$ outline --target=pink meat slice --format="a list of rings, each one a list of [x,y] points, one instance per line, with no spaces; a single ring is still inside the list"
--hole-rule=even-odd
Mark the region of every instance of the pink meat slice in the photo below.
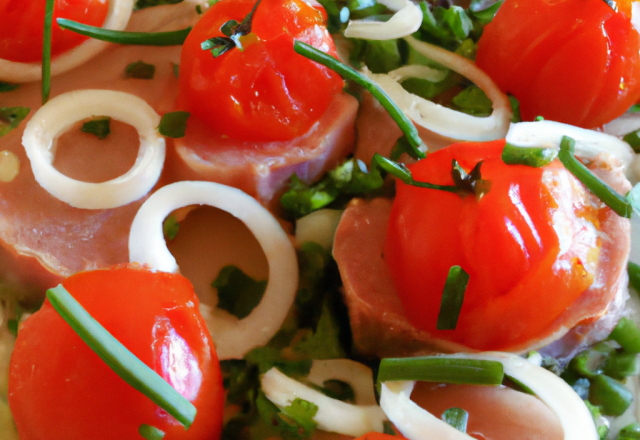
[[[472,351],[467,347],[435,338],[429,334],[413,327],[407,319],[384,259],[383,250],[392,201],[387,199],[376,199],[369,201],[354,199],[344,213],[335,235],[333,252],[344,283],[344,297],[349,310],[355,348],[363,355],[379,357],[419,355],[437,352],[451,352]],[[626,266],[630,245],[630,222],[610,211],[600,219],[602,246],[596,276],[592,285],[580,298],[555,321],[547,334],[534,341],[530,341],[524,346],[511,347],[508,351],[524,352],[546,346],[545,352],[560,358],[568,358],[586,346],[605,338],[619,319],[628,296]],[[624,194],[630,188],[621,169],[608,160],[596,160],[590,165],[591,169],[616,190]]]
[[[352,152],[354,143],[354,123],[358,106],[357,100],[352,96],[342,92],[336,96],[329,108],[309,133],[292,141],[259,143],[251,142],[241,142],[210,131],[203,122],[193,117],[189,119],[186,137],[174,140],[175,148],[168,160],[166,168],[168,178],[173,181],[186,180],[205,180],[221,183],[239,188],[258,199],[262,203],[277,210],[276,196],[281,194],[288,179],[294,173],[305,182],[310,183],[319,178],[323,173],[332,168],[343,158]]]

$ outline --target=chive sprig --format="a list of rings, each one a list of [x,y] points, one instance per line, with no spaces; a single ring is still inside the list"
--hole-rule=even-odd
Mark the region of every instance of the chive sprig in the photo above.
[[[190,27],[181,30],[166,32],[149,33],[139,32],[116,31],[88,25],[62,18],[58,18],[57,23],[60,28],[67,30],[99,40],[117,44],[128,45],[168,46],[178,45],[182,45],[192,28]]]

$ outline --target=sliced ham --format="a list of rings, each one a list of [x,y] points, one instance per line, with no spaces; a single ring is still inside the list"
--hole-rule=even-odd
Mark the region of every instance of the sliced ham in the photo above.
[[[282,192],[287,181],[294,172],[304,181],[310,183],[318,179],[323,173],[332,168],[343,158],[352,152],[354,141],[354,122],[358,106],[357,99],[345,93],[341,93],[335,97],[329,108],[309,133],[292,141],[259,143],[238,141],[213,132],[201,121],[194,117],[189,119],[186,137],[174,140],[173,156],[170,149],[166,168],[168,178],[173,181],[188,180],[205,180],[221,183],[239,188],[258,199],[261,203],[274,208],[278,205],[274,198]]]
[[[415,355],[436,352],[472,351],[460,345],[438,339],[413,327],[405,315],[383,255],[386,232],[392,201],[384,199],[375,199],[369,202],[356,199],[347,208],[336,232],[333,251],[344,283],[345,300],[349,310],[355,347],[362,355],[382,357]],[[621,315],[624,303],[628,296],[626,266],[630,245],[630,222],[609,210],[599,210],[600,227],[599,236],[602,242],[594,283],[574,303],[557,318],[546,332],[535,339],[519,345],[500,348],[506,351],[525,352],[555,343],[546,349],[549,354],[567,358],[583,347],[606,337]],[[620,168],[609,159],[602,157],[590,164],[590,168],[616,190],[624,194],[630,187]],[[572,202],[603,206],[600,201],[586,191],[580,201],[563,198],[559,190],[555,190],[554,199],[572,209]]]

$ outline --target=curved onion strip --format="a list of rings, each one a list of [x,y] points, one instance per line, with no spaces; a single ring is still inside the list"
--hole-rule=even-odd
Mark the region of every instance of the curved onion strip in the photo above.
[[[311,241],[320,245],[328,251],[332,248],[334,239],[335,232],[342,216],[343,210],[327,209],[320,209],[296,220],[296,230],[295,235],[297,243],[300,244]]]
[[[589,411],[582,400],[566,382],[552,373],[514,354],[495,352],[488,353],[444,355],[450,358],[468,358],[500,361],[504,368],[504,373],[531,389],[535,395],[553,411],[562,425],[565,440],[598,440],[599,436]],[[470,437],[459,432],[457,436],[442,427],[440,423],[446,424],[416,405],[409,398],[415,382],[387,382],[382,385],[380,404],[389,418],[405,437],[411,440],[432,438],[445,439],[469,439]],[[441,437],[432,434],[436,428]]]
[[[78,46],[52,59],[51,68],[51,75],[53,76],[67,71],[84,63],[99,53],[107,47],[108,43],[98,40],[90,39],[85,41]],[[21,83],[39,80],[41,79],[41,62],[28,63],[16,62],[0,59],[0,81],[5,81],[15,83]],[[124,30],[131,16],[134,4],[134,0],[110,0],[108,12],[102,28],[112,30]]]
[[[369,77],[377,83],[415,123],[433,132],[456,140],[479,141],[487,141],[503,138],[508,130],[512,113],[511,107],[508,99],[488,76],[471,61],[457,54],[424,42],[419,41],[412,37],[408,37],[404,39],[417,51],[426,57],[466,77],[484,91],[487,96],[493,103],[493,113],[488,117],[476,117],[447,108],[412,94],[403,89],[399,83],[388,75],[367,73]]]
[[[125,205],[144,196],[153,188],[161,173],[165,156],[165,141],[157,132],[156,128],[160,121],[160,116],[142,99],[134,95],[122,92],[102,90],[79,90],[60,95],[51,100],[37,111],[26,126],[22,140],[36,180],[42,187],[55,197],[76,208],[89,209],[109,209]],[[95,115],[108,116],[131,125],[138,131],[140,138],[140,146],[136,160],[132,168],[126,173],[117,178],[101,183],[91,183],[79,181],[68,177],[56,170],[53,166],[55,151],[55,141],[59,135],[70,128],[76,122]]]
[[[632,13],[631,22],[636,31],[640,33],[640,2],[638,1],[633,1],[631,7]]]
[[[422,22],[422,12],[418,6],[409,0],[378,0],[378,3],[382,4],[396,13],[386,22],[360,20],[350,21],[344,33],[347,38],[353,38],[373,40],[387,40],[401,38],[410,35],[418,30]]]
[[[355,396],[355,401],[357,405],[377,405],[373,388],[373,375],[370,368],[358,362],[348,359],[330,359],[326,360],[314,360],[306,381],[310,382],[316,385],[323,387],[325,381],[333,379],[342,381],[349,384],[353,389]]]
[[[313,403],[319,408],[314,419],[318,424],[318,429],[357,437],[373,431],[383,432],[383,423],[387,418],[380,407],[376,405],[362,406],[349,404],[329,397],[297,381],[286,376],[274,367],[261,377],[262,388],[267,398],[277,406],[283,408],[289,405],[297,398]]]
[[[613,136],[603,133],[585,129],[553,121],[525,122],[513,124],[506,136],[506,141],[511,144],[523,147],[544,147],[558,149],[563,136],[568,136],[576,140],[575,152],[576,156],[587,159],[592,159],[601,153],[607,153],[616,157],[627,170],[635,155],[630,146],[625,142]]]
[[[423,65],[407,65],[399,68],[388,73],[389,77],[400,83],[409,78],[415,77],[427,80],[433,82],[438,82],[444,79],[447,75],[446,71],[434,69]]]
[[[167,248],[163,235],[163,221],[173,211],[179,208],[192,205],[208,205],[226,211],[242,221],[255,236],[267,259],[269,267],[269,279],[261,302],[248,316],[240,320],[220,309],[210,309],[206,306],[201,307],[204,315],[210,315],[207,324],[217,348],[218,358],[223,359],[239,359],[252,349],[266,344],[281,326],[294,300],[298,282],[298,269],[295,251],[287,235],[274,217],[254,199],[238,189],[211,182],[200,182],[184,181],[165,186],[154,193],[141,207],[133,221],[129,238],[129,249],[130,261],[148,265],[155,270],[175,273],[179,271],[176,261]]]
[[[615,136],[624,136],[634,131],[640,130],[640,113],[626,113],[608,123],[603,126],[604,133]]]

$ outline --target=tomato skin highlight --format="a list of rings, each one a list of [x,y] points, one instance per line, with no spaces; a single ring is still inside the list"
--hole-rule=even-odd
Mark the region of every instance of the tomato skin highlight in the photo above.
[[[176,420],[122,380],[90,349],[57,313],[48,301],[21,326],[11,361],[9,387],[9,403],[21,440],[141,439],[137,430],[142,423],[153,426],[165,432],[165,439],[214,439],[219,437],[222,425],[223,389],[219,365],[211,339],[197,310],[198,301],[188,280],[178,274],[156,273],[133,266],[120,266],[113,269],[79,273],[65,280],[62,284],[96,320],[140,359],[159,374],[196,406],[198,412],[192,426],[187,430]]]
[[[294,39],[301,40],[336,57],[335,46],[325,26],[325,13],[321,6],[313,7],[301,0],[262,0],[254,16],[251,34],[242,38],[243,50],[235,48],[214,59],[209,50],[201,50],[201,42],[222,35],[220,27],[232,18],[240,22],[254,7],[255,0],[223,0],[211,7],[203,16],[190,33],[183,47],[180,68],[180,90],[177,106],[204,121],[216,131],[235,139],[253,141],[272,141],[289,140],[305,134],[323,114],[336,94],[342,89],[343,82],[336,73],[295,53],[293,49]]]
[[[42,55],[45,1],[9,0],[0,0],[0,17],[2,17],[2,24],[0,28],[0,58],[11,61],[20,62],[40,62]],[[108,0],[56,0],[54,7],[52,39],[52,57],[55,57],[79,45],[89,38],[68,30],[62,30],[56,23],[56,18],[65,18],[93,26],[102,26],[108,13]]]
[[[436,337],[480,350],[504,350],[537,339],[590,286],[593,276],[591,261],[586,260],[597,253],[597,245],[588,240],[598,240],[589,229],[584,232],[584,241],[577,240],[573,235],[565,239],[561,249],[559,236],[565,238],[553,223],[559,210],[556,200],[543,182],[543,169],[507,165],[501,159],[504,140],[489,143],[458,143],[428,156],[410,168],[415,179],[450,186],[453,182],[450,173],[452,159],[456,159],[467,172],[480,161],[482,178],[491,182],[490,190],[478,200],[471,194],[463,198],[448,192],[418,188],[398,182],[388,228],[384,254],[404,309],[412,325]],[[450,266],[460,265],[470,276],[456,330],[436,330],[442,293]],[[557,161],[547,166],[563,178],[572,178]],[[572,209],[581,209],[579,201],[574,201]],[[577,231],[582,225],[575,223],[570,227]],[[572,240],[566,249],[566,239]]]
[[[537,116],[586,128],[597,128],[622,114],[640,99],[640,36],[630,21],[630,4],[619,1],[620,12],[615,12],[602,0],[506,0],[491,23],[487,25],[479,42],[476,62],[497,84],[504,92],[513,94],[519,101],[523,120],[532,120]]]

